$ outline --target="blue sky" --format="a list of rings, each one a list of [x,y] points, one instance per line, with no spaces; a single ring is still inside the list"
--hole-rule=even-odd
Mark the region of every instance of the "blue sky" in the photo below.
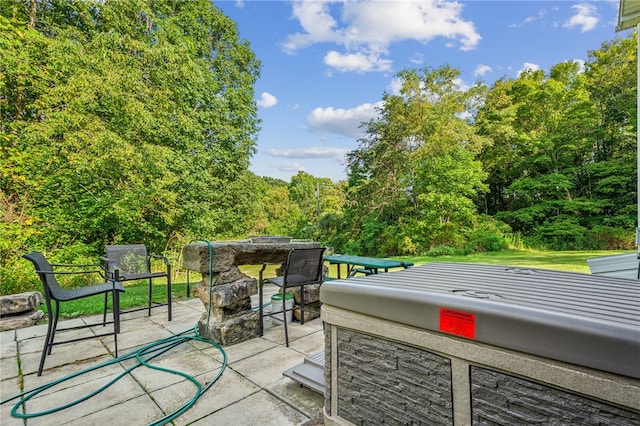
[[[589,50],[598,50],[603,42],[630,35],[627,31],[615,34],[619,0],[583,1],[506,1],[388,0],[283,1],[213,1],[225,14],[237,23],[241,38],[247,40],[262,64],[261,75],[254,88],[261,125],[256,153],[249,168],[259,176],[270,176],[287,181],[301,169],[317,177],[330,178],[335,182],[346,178],[344,155],[357,147],[361,123],[373,118],[385,92],[393,93],[399,84],[394,77],[399,70],[449,65],[461,70],[460,87],[464,88],[479,80],[489,85],[501,77],[514,78],[525,68],[548,70],[554,65],[569,60],[587,61]]]

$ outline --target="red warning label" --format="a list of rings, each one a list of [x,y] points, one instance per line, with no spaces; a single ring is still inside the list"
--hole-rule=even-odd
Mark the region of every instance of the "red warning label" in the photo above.
[[[475,314],[446,308],[440,308],[440,323],[439,327],[440,331],[460,336],[471,339],[475,339]]]

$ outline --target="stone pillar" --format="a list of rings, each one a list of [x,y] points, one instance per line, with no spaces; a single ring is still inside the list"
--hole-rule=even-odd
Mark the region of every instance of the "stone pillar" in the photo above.
[[[230,345],[254,338],[259,335],[259,313],[251,309],[251,296],[258,293],[257,280],[246,275],[238,269],[238,265],[254,265],[266,262],[284,262],[291,248],[305,248],[320,247],[319,243],[312,242],[276,243],[253,243],[249,241],[232,241],[228,242],[211,242],[211,250],[213,254],[213,261],[210,268],[210,246],[206,243],[187,244],[183,249],[183,268],[202,273],[202,280],[193,287],[193,294],[201,300],[206,307],[198,325],[200,334],[222,345]]]

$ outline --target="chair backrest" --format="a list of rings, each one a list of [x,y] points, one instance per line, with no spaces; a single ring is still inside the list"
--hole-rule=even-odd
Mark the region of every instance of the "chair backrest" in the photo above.
[[[284,271],[284,284],[290,285],[314,283],[318,283],[322,281],[322,275],[323,255],[326,247],[317,248],[293,249],[289,252]]]
[[[134,279],[138,276],[150,273],[150,262],[145,244],[134,244],[132,245],[106,245],[106,256],[109,260],[113,261],[123,279]],[[104,268],[109,271],[113,265],[108,261]]]
[[[44,287],[45,298],[49,309],[50,305],[50,299],[58,300],[58,296],[64,291],[58,283],[53,272],[53,267],[41,252],[33,252],[28,254],[23,255],[24,258],[32,262]]]

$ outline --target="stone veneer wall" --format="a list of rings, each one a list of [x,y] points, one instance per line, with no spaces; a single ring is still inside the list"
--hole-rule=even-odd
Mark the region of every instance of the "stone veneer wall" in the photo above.
[[[428,425],[454,425],[453,414],[451,360],[423,349],[346,328],[327,326],[325,330],[325,415],[356,425],[399,424]],[[640,411],[634,411],[522,377],[475,365],[469,365],[468,370],[471,416],[470,425],[495,425],[570,424],[590,426],[640,426]],[[337,369],[332,364],[332,331],[337,332]],[[337,395],[332,395],[332,368],[337,372]],[[337,412],[332,412],[332,397],[337,399]]]
[[[338,416],[354,424],[361,425],[398,424],[427,425],[442,425],[453,424],[453,408],[451,382],[451,363],[449,359],[417,348],[346,329],[339,328],[337,337],[338,345]]]
[[[474,424],[549,424],[551,418],[554,424],[597,425],[616,425],[623,426],[640,425],[640,414],[636,413],[578,395],[528,380],[477,366],[470,366],[472,405],[472,420]]]
[[[325,326],[324,329],[325,344],[324,349],[325,358],[324,371],[325,388],[324,397],[324,410],[327,415],[332,415],[331,408],[331,365],[332,367],[331,358],[332,347],[331,338],[331,327]]]

